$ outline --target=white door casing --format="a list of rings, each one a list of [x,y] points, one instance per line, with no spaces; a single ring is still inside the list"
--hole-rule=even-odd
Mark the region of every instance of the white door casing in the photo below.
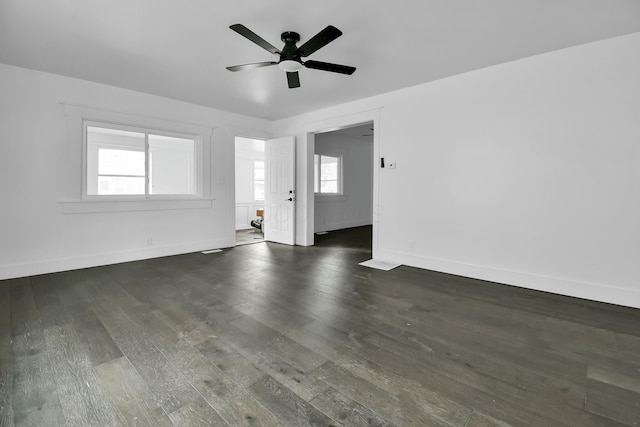
[[[295,245],[295,137],[290,136],[266,141],[265,148],[265,186],[265,206],[263,230],[265,240],[290,245]]]

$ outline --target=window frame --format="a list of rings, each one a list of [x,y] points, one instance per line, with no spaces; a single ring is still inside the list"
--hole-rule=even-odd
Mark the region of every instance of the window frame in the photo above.
[[[262,162],[263,178],[261,181],[263,185],[263,195],[266,190],[265,184],[266,172],[265,170],[266,164],[265,160],[257,159],[253,159],[253,170],[252,168],[253,175],[252,183],[253,193],[253,201],[258,202],[265,203],[265,197],[259,200],[256,196],[256,182],[258,182],[256,179],[256,165],[258,162]]]
[[[203,199],[203,143],[201,135],[197,134],[160,129],[150,126],[140,126],[96,120],[82,119],[82,173],[81,186],[82,190],[81,199],[87,201],[125,201],[148,200],[170,200]],[[88,194],[88,163],[89,159],[88,136],[87,127],[92,127],[133,132],[144,133],[145,139],[145,145],[144,150],[129,150],[132,151],[144,151],[145,155],[145,194],[100,195],[100,194]],[[192,194],[150,194],[150,177],[151,173],[149,135],[172,137],[189,139],[194,141],[194,157],[193,161],[194,167],[193,174],[194,190]],[[108,148],[115,148],[114,144]]]
[[[314,156],[314,194],[320,196],[338,196],[343,195],[343,183],[343,155],[333,155],[316,153]],[[336,182],[337,192],[322,192],[322,157],[329,157],[337,160],[337,175]],[[316,157],[318,160],[317,172],[316,170]],[[315,190],[317,185],[317,191]]]

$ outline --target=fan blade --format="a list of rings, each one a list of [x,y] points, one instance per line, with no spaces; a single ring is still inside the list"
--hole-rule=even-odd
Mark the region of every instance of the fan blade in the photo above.
[[[304,62],[304,66],[308,68],[326,71],[351,75],[356,69],[355,67],[337,64],[329,63],[318,61],[309,60],[309,61]]]
[[[230,26],[230,30],[231,29],[246,38],[273,54],[279,54],[280,52],[279,50],[256,34],[243,25],[241,24],[235,24]]]
[[[289,88],[296,88],[300,87],[299,73],[297,71],[295,72],[287,72],[287,79]]]
[[[227,70],[234,72],[251,69],[269,66],[278,64],[276,63],[278,62],[258,62],[260,63],[255,63],[226,67]]]
[[[310,55],[321,48],[325,46],[342,35],[341,31],[335,27],[331,25],[328,26],[298,48],[297,52],[299,53],[301,57],[305,57]]]

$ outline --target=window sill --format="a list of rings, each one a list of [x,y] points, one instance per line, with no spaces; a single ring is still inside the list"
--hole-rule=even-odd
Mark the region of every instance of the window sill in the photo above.
[[[147,200],[84,200],[60,201],[64,215],[65,214],[98,213],[115,212],[144,211],[170,210],[191,209],[202,209],[211,208],[214,199],[149,199]]]

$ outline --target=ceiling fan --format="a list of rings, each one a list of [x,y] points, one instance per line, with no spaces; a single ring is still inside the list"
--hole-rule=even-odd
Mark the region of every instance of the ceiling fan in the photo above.
[[[231,29],[271,53],[279,57],[279,61],[270,61],[225,67],[232,72],[262,67],[277,65],[287,73],[288,88],[295,88],[300,87],[299,71],[302,67],[350,75],[355,71],[356,67],[311,60],[305,61],[301,60],[317,51],[342,35],[341,31],[333,26],[329,25],[299,47],[295,46],[300,40],[299,34],[295,32],[285,32],[281,34],[281,40],[285,43],[282,49],[278,49],[241,24],[230,25]]]

